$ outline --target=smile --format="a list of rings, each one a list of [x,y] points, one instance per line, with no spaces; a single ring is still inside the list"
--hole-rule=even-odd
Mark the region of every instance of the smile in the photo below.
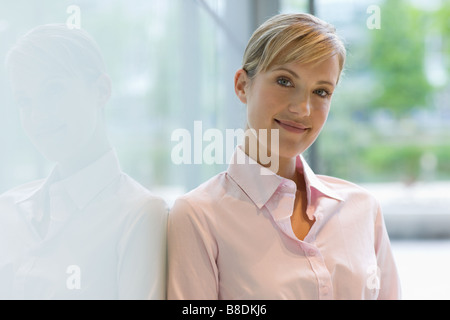
[[[61,125],[41,130],[35,133],[35,136],[39,138],[42,137],[46,137],[54,134],[58,134],[67,126],[64,124],[62,125]]]
[[[303,133],[310,129],[309,128],[302,124],[295,122],[287,120],[281,120],[275,119],[275,122],[280,126],[287,131],[295,133]]]

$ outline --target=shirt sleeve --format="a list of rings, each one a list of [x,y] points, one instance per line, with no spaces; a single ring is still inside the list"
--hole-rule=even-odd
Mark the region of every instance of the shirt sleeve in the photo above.
[[[218,270],[216,262],[218,250],[216,242],[210,230],[210,226],[204,213],[202,208],[193,208],[186,199],[178,199],[169,214],[168,233],[168,300],[201,300],[203,299],[214,300],[218,299]]]
[[[118,249],[119,260],[118,275],[118,285],[119,299],[126,300],[130,299],[137,300],[162,300],[166,298],[166,263],[167,259],[166,254],[167,250],[166,246],[167,222],[168,209],[164,201],[158,198],[149,197],[137,211],[133,219],[129,221],[125,227],[125,231]]]
[[[401,298],[401,288],[400,281],[396,266],[384,220],[380,206],[378,204],[378,210],[375,225],[375,249],[379,271],[379,280],[380,288],[378,296],[378,300],[395,300]]]

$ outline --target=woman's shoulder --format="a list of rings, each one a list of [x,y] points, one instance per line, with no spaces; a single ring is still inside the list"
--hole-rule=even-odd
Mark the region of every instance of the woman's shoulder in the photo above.
[[[225,193],[228,186],[228,181],[226,172],[222,172],[205,181],[193,189],[178,197],[177,200],[182,200],[188,202],[198,203],[209,202],[214,202],[219,198]]]
[[[175,213],[203,215],[208,215],[208,213],[214,211],[214,208],[217,207],[224,197],[229,191],[229,184],[230,182],[225,171],[218,174],[212,177],[195,188],[180,196],[175,200],[170,210],[171,215]]]
[[[320,181],[329,188],[340,194],[342,198],[347,199],[356,197],[374,201],[377,202],[377,200],[373,194],[367,189],[361,185],[344,179],[331,176],[323,175],[317,175]]]

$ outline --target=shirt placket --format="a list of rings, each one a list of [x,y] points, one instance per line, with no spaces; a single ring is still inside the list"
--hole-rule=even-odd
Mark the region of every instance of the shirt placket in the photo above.
[[[327,268],[323,257],[319,249],[313,244],[308,243],[303,241],[301,245],[306,257],[308,260],[315,275],[317,280],[318,286],[319,299],[322,300],[333,299],[333,290],[331,276]]]
[[[47,235],[46,239],[50,239],[54,237],[61,229],[66,222],[70,213],[70,209],[69,203],[70,199],[64,194],[63,190],[59,187],[50,187],[50,221]]]
[[[316,219],[316,220],[304,241],[298,239],[293,232],[289,216],[277,221],[278,226],[292,239],[295,240],[303,251],[305,256],[309,263],[316,277],[318,289],[318,299],[325,300],[333,299],[333,288],[331,276],[324,259],[319,249],[315,244],[315,233],[319,228],[319,224],[323,222],[323,215],[320,207],[317,208],[309,204],[307,209]],[[293,200],[291,195],[287,193],[283,193],[278,191],[275,195],[273,200],[277,202],[276,210],[292,210],[292,204],[290,204]],[[273,204],[268,206],[274,211]]]
[[[318,295],[319,300],[328,300],[333,299],[333,288],[331,276],[329,271],[326,266],[324,258],[321,253],[319,248],[313,243],[315,242],[310,243],[306,241],[299,240],[293,232],[291,226],[290,221],[291,220],[287,219],[282,222],[280,221],[279,225],[284,232],[291,238],[296,241],[303,252],[305,257],[308,261],[315,276],[317,281]],[[313,237],[309,234],[305,240]]]
[[[23,260],[22,260],[15,273],[13,284],[13,297],[16,299],[24,299],[26,295],[25,289],[28,277],[32,271],[36,261],[36,256],[30,256]]]
[[[323,255],[317,245],[315,244],[316,234],[323,222],[323,209],[317,202],[313,203],[309,201],[307,209],[308,213],[316,219],[310,231],[303,241],[301,241],[302,247],[314,273],[315,273],[318,284],[319,300],[326,300],[333,299],[333,288],[331,275],[326,265]]]

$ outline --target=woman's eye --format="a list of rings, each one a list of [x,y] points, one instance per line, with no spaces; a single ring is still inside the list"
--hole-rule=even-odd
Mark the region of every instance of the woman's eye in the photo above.
[[[16,99],[16,105],[19,109],[24,110],[30,109],[31,107],[31,100],[28,98],[24,97],[20,97]]]
[[[293,87],[293,85],[291,81],[285,78],[278,78],[277,81],[278,84],[284,87]]]
[[[319,90],[315,90],[314,93],[323,98],[325,98],[329,96],[330,94],[329,92],[323,89],[317,89]]]
[[[54,82],[47,85],[44,91],[45,94],[50,97],[58,96],[62,94],[65,90],[65,88],[64,84],[58,82]]]

